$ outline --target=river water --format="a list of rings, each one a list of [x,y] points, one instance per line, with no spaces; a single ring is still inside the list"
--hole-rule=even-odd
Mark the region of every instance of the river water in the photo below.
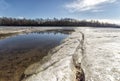
[[[14,35],[16,34],[12,35],[3,37],[0,39],[0,81],[19,81],[20,78],[26,68],[30,65],[41,60],[43,57],[47,55],[49,51],[60,44],[61,44],[62,40],[66,38],[70,34],[72,30],[66,29],[68,30],[60,29],[59,30],[55,29],[57,30],[41,31],[33,32],[29,33],[25,33]]]

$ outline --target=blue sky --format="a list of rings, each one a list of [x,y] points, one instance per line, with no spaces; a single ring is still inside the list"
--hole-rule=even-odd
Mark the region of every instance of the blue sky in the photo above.
[[[0,17],[4,16],[9,17],[23,18],[21,17],[30,18],[54,18],[54,17],[58,18],[62,18],[66,17],[80,19],[93,19],[106,20],[112,20],[116,21],[120,20],[120,0],[0,0]]]

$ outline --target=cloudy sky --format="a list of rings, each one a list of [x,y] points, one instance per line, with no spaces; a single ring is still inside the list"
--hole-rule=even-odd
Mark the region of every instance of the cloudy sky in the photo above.
[[[67,17],[79,19],[97,19],[111,22],[113,21],[117,23],[120,23],[120,0],[0,0],[0,17],[4,16],[8,17],[12,17],[23,18],[21,17],[30,18],[54,18],[54,17],[58,18],[62,18]]]

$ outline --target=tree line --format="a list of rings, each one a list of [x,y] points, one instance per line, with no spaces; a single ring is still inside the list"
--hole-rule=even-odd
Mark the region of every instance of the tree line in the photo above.
[[[24,19],[15,18],[11,18],[3,17],[1,18],[0,19],[0,26],[84,26],[99,27],[120,27],[119,25],[107,23],[102,23],[98,21],[91,20],[91,21],[82,20],[80,21],[75,19],[67,18],[59,19],[55,18],[51,19],[44,19],[40,18],[34,19],[30,19],[22,18]]]

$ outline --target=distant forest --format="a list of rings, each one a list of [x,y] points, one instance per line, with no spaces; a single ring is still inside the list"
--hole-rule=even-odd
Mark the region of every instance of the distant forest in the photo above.
[[[15,18],[11,18],[3,17],[1,18],[0,19],[0,26],[84,26],[99,27],[120,27],[119,25],[107,23],[100,23],[102,22],[92,20],[90,21],[83,20],[79,21],[75,19],[67,18],[59,19],[55,18],[51,19],[44,19],[40,18],[36,19],[28,19],[22,18],[24,19]]]

